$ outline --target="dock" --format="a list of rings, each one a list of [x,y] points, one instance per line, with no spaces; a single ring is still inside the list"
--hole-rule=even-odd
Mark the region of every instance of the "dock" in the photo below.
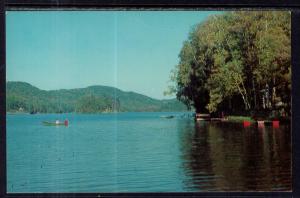
[[[196,120],[199,121],[210,121],[211,119],[210,114],[196,114],[195,117]]]

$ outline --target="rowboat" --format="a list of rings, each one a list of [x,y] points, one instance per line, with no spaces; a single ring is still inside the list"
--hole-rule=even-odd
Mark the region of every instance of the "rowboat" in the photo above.
[[[58,123],[54,122],[43,121],[42,123],[47,126],[60,126],[67,125],[65,123],[61,122]]]

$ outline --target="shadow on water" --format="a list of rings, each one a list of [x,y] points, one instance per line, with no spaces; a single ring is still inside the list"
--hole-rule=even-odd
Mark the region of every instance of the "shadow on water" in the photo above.
[[[206,122],[195,122],[187,119],[185,123],[179,123],[178,130],[182,162],[182,167],[185,175],[184,184],[187,191],[291,191],[291,134],[290,126],[281,126],[275,129],[271,126],[267,126],[260,128],[253,126],[245,128],[240,124],[236,123]]]

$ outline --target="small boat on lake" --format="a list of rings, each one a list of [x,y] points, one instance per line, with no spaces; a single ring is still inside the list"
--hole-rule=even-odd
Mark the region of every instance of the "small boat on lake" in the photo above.
[[[68,126],[69,123],[68,120],[63,121],[65,122],[56,121],[56,122],[43,121],[42,123],[47,126]]]

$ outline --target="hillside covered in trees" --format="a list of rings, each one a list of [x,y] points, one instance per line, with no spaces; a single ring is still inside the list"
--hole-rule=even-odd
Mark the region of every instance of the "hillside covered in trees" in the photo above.
[[[185,105],[175,99],[165,100],[158,100],[133,92],[125,92],[113,87],[101,86],[91,86],[86,88],[72,89],[67,90],[65,89],[49,91],[41,90],[25,82],[7,82],[6,87],[6,106],[7,112],[22,112],[37,113],[35,112],[44,113],[62,113],[69,112],[90,113],[113,112],[126,112],[131,111],[135,112],[148,111],[185,111],[186,109]]]
[[[229,114],[252,114],[266,113],[266,115],[275,114],[289,116],[291,109],[291,17],[290,12],[284,11],[233,11],[209,17],[206,21],[195,26],[190,33],[188,38],[184,43],[179,56],[179,63],[172,72],[171,79],[175,85],[171,85],[166,93],[176,93],[178,99],[190,107],[194,106],[197,112],[205,112],[216,113],[224,111]]]

